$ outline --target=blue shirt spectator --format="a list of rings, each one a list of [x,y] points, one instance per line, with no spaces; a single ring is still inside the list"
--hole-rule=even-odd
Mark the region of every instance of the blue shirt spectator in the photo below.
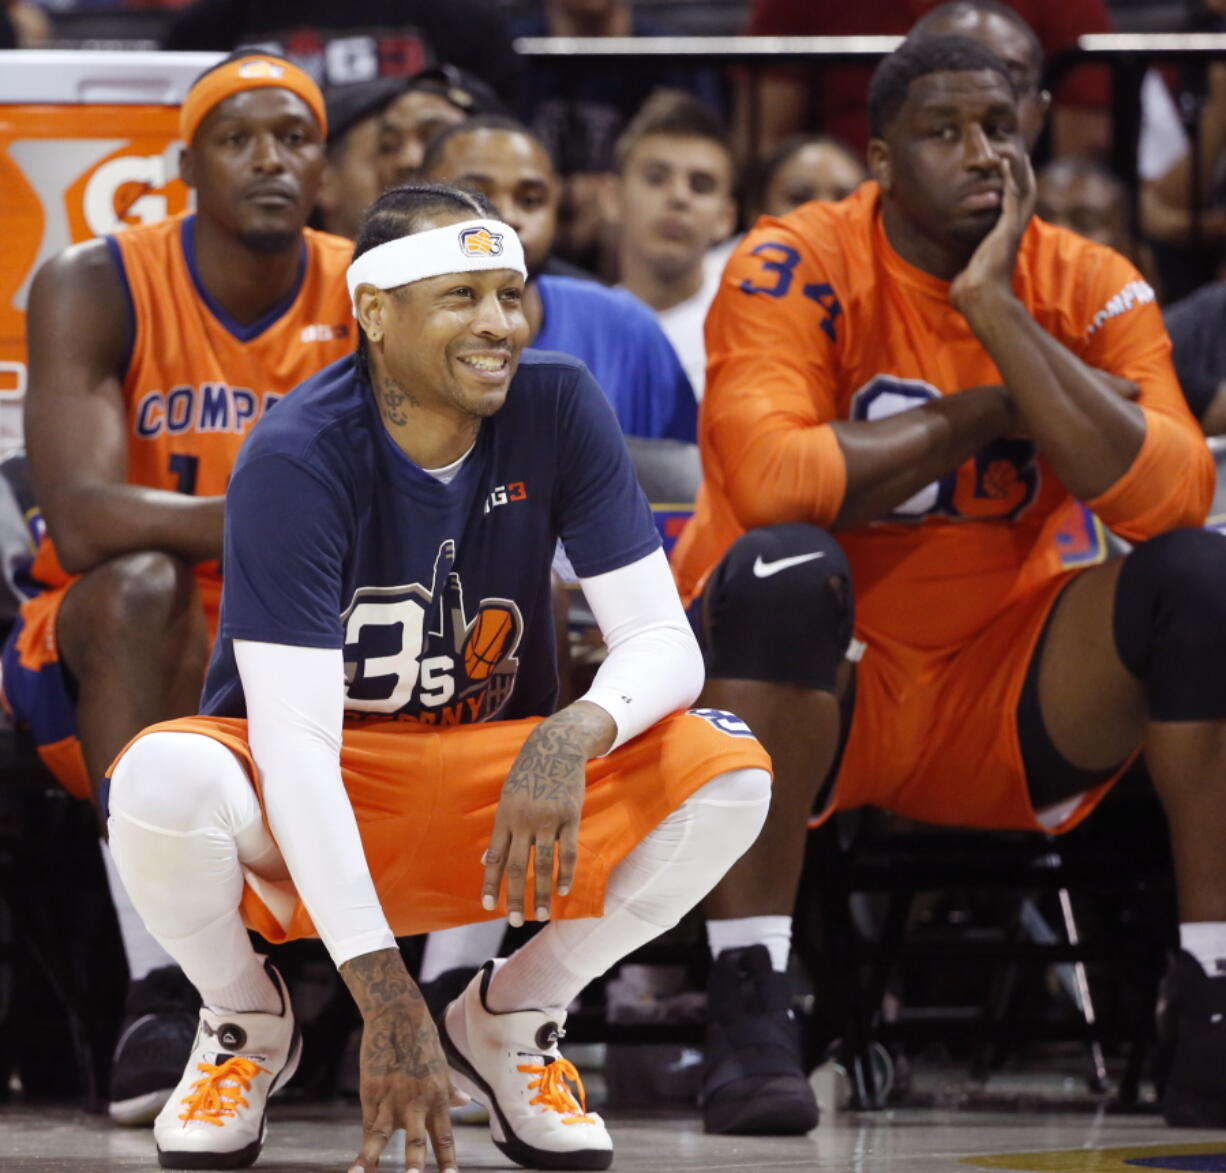
[[[696,398],[681,363],[651,310],[628,292],[569,277],[542,275],[537,282],[543,305],[543,324],[532,345],[535,349],[557,351],[582,359],[612,404],[623,432],[631,436],[674,439],[692,443],[696,441]]]

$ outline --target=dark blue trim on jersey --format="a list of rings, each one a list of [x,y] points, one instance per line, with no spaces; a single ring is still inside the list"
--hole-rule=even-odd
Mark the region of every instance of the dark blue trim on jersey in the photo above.
[[[207,290],[200,276],[197,265],[195,241],[195,214],[185,218],[181,225],[181,242],[186,264],[194,286],[201,299],[219,323],[237,340],[244,343],[252,341],[276,323],[292,306],[298,297],[305,279],[308,253],[306,241],[302,240],[298,271],[291,289],[287,295],[256,321],[245,326],[238,322]]]
[[[121,283],[128,311],[128,330],[123,352],[123,360],[118,374],[121,382],[125,381],[131,363],[136,337],[136,313],[122,252],[114,235],[109,234],[103,237]]]

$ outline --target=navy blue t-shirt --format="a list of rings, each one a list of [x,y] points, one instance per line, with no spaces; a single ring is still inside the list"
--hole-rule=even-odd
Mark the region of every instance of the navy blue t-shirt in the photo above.
[[[680,360],[651,309],[629,292],[570,277],[544,275],[538,281],[543,313],[542,327],[534,343],[541,350],[558,351],[582,359],[613,406],[623,433],[648,439],[663,438],[696,443],[697,412],[695,395]]]
[[[344,650],[348,717],[390,717],[440,725],[549,714],[558,691],[549,571],[558,538],[580,577],[598,575],[636,562],[661,545],[611,408],[583,364],[562,354],[526,351],[501,411],[483,422],[474,448],[452,482],[444,484],[412,463],[384,429],[370,386],[351,357],[333,363],[296,389],[254,427],[236,462],[227,495],[221,623],[202,702],[204,714],[244,717],[246,706],[233,654],[233,639]]]

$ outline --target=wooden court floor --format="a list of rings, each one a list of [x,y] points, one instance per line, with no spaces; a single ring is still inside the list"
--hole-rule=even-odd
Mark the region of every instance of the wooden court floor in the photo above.
[[[826,1113],[817,1131],[804,1138],[724,1138],[704,1136],[693,1112],[606,1111],[616,1148],[614,1170],[657,1173],[746,1170],[755,1173],[808,1169],[831,1173],[967,1173],[977,1170],[1064,1171],[1068,1173],[1134,1173],[1138,1170],[1226,1171],[1226,1133],[1173,1131],[1152,1115],[1115,1116],[1095,1107],[1033,1105],[991,1110],[981,1108],[903,1108],[872,1114]],[[14,1104],[0,1108],[0,1173],[130,1173],[157,1168],[149,1131],[119,1130],[102,1119],[66,1107],[42,1108]],[[268,1142],[256,1168],[268,1173],[310,1173],[347,1170],[359,1142],[356,1105],[281,1103],[273,1105]],[[460,1170],[515,1169],[492,1144],[484,1127],[459,1129]],[[393,1151],[385,1156],[382,1169],[404,1169]]]

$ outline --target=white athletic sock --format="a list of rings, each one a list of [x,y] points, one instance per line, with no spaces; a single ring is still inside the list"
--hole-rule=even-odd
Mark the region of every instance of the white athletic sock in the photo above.
[[[426,940],[419,979],[421,983],[431,982],[448,971],[459,969],[475,970],[490,958],[496,956],[506,928],[506,922],[500,918],[495,920],[466,925],[430,933]]]
[[[755,840],[766,817],[770,799],[770,777],[762,770],[740,770],[721,775],[704,785],[649,833],[613,870],[608,881],[604,917],[552,921],[506,961],[492,980],[488,996],[489,1008],[499,1013],[525,1009],[565,1009],[590,981],[607,971],[614,963],[676,924],[683,914],[698,903]]]
[[[707,934],[712,955],[715,959],[724,951],[760,945],[766,946],[770,955],[772,968],[778,972],[787,972],[792,933],[792,917],[782,915],[762,915],[756,916],[707,921]]]
[[[1180,940],[1181,948],[1195,957],[1207,974],[1212,977],[1226,976],[1226,922],[1189,922],[1180,925]]]
[[[195,734],[163,732],[142,737],[123,757],[112,779],[109,825],[111,852],[122,881],[147,928],[196,987],[205,1003],[219,1010],[280,1012],[281,998],[252,947],[238,911],[243,889],[243,865],[269,875],[280,855],[263,823],[262,813],[246,773],[232,753],[213,739]]]
[[[111,897],[116,915],[131,982],[136,982],[155,969],[176,965],[175,961],[161,946],[144,925],[123,884],[106,841],[101,839],[99,843]]]

